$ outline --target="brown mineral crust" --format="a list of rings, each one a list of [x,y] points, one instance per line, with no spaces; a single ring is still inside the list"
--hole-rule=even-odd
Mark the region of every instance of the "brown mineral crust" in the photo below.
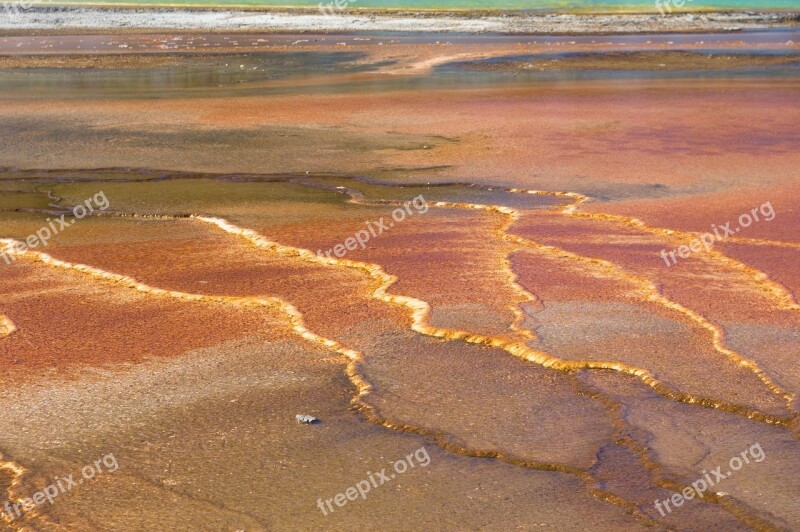
[[[284,317],[273,309],[185,301],[163,296],[152,296],[120,284],[99,281],[75,272],[53,269],[43,265],[20,261],[0,271],[1,284],[4,295],[3,313],[14,322],[18,330],[0,343],[0,356],[4,369],[4,380],[32,379],[55,372],[78,373],[84,368],[101,367],[109,368],[122,363],[139,363],[147,359],[179,356],[188,351],[251,337],[286,338],[290,336]]]

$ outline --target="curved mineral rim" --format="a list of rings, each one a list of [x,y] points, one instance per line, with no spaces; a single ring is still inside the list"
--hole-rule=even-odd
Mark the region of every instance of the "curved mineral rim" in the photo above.
[[[358,393],[351,400],[351,405],[371,422],[389,429],[401,431],[431,438],[442,448],[459,455],[477,458],[492,458],[525,468],[565,473],[578,477],[592,496],[623,509],[638,521],[651,526],[659,524],[638,509],[636,505],[599,487],[593,476],[584,469],[563,464],[539,462],[515,457],[493,449],[470,449],[457,442],[456,438],[445,433],[403,423],[396,423],[381,416],[376,407],[363,400],[373,388],[360,373],[359,368],[364,359],[363,354],[336,341],[317,334],[306,327],[302,313],[290,303],[277,297],[240,297],[194,294],[158,288],[140,282],[132,277],[107,271],[84,264],[60,260],[40,251],[22,250],[15,253],[48,266],[66,270],[73,270],[97,279],[156,296],[170,297],[185,301],[199,301],[223,304],[269,307],[277,309],[287,316],[290,328],[297,335],[305,340],[343,355],[347,360],[346,374]],[[42,516],[34,516],[51,526],[58,526]],[[3,238],[0,242],[13,246],[15,241]],[[228,223],[220,219],[214,219],[215,223]],[[19,469],[21,475],[25,470]]]
[[[318,256],[309,250],[287,246],[271,241],[254,231],[239,227],[222,218],[197,215],[179,216],[153,215],[148,217],[167,219],[189,218],[212,224],[229,233],[244,237],[257,247],[327,265],[354,268],[364,271],[381,283],[371,294],[377,299],[407,307],[412,313],[412,329],[421,334],[502,348],[511,354],[556,370],[571,372],[577,369],[609,369],[636,376],[661,395],[682,402],[720,409],[766,423],[787,426],[788,420],[736,405],[670,390],[645,370],[611,362],[563,361],[521,343],[467,332],[433,327],[427,322],[431,308],[427,302],[410,297],[391,294],[387,291],[398,279],[376,264]],[[538,463],[505,455],[500,451],[468,449],[456,444],[450,436],[427,429],[394,423],[379,416],[374,407],[361,400],[373,389],[357,371],[364,355],[333,340],[318,335],[305,327],[302,314],[290,303],[278,298],[242,298],[185,293],[151,287],[126,276],[104,271],[90,266],[62,261],[40,252],[15,251],[14,240],[0,238],[0,242],[18,254],[31,253],[37,260],[56,267],[73,269],[155,295],[165,295],[187,300],[275,307],[288,316],[292,331],[306,340],[335,351],[348,359],[347,374],[359,393],[350,402],[371,421],[387,428],[433,437],[441,447],[465,456],[490,457],[526,467],[571,473],[582,479],[594,496],[622,507],[643,522],[655,523],[626,500],[589,485],[595,481],[587,471],[567,465]],[[656,285],[646,278],[635,275],[608,261],[583,256],[507,233],[521,212],[507,206],[446,202],[432,202],[433,207],[479,209],[506,217],[507,221],[498,230],[503,239],[529,249],[566,256],[612,277],[632,282],[647,300],[663,305],[684,315],[711,333],[715,348],[727,357],[754,372],[774,392],[788,400],[792,396],[772,383],[757,365],[725,347],[723,331],[703,317],[663,296]],[[570,192],[552,192],[518,189],[504,189],[510,192],[569,198],[573,202],[556,210],[565,215],[591,218],[631,226],[659,234],[683,238],[693,233],[650,227],[634,217],[576,212],[579,205],[590,200],[587,196]],[[790,292],[765,274],[714,251],[714,258],[734,267],[766,290],[783,310],[799,309]],[[713,501],[757,529],[769,529],[770,525],[750,516],[732,500],[721,498]],[[508,259],[517,249],[504,256],[503,263],[509,274],[510,283],[526,302],[537,301],[536,297],[518,284]],[[0,315],[0,334],[7,336],[17,329],[10,319]],[[512,330],[523,333],[522,323],[525,317],[517,305]],[[380,199],[373,202],[351,194],[351,200],[359,203],[403,204]],[[667,489],[681,487],[678,483],[662,479],[658,485]],[[24,469],[14,464],[7,466],[22,475]],[[528,339],[536,336],[529,330]]]

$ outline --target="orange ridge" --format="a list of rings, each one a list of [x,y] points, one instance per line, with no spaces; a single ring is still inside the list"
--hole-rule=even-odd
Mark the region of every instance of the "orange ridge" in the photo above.
[[[573,193],[541,193],[544,194],[556,196],[561,196],[574,197],[581,196]],[[511,271],[512,283],[512,284],[516,284],[516,277],[510,269],[511,268],[509,266],[509,271]],[[504,260],[505,264],[507,264],[510,266],[510,263],[507,256]],[[489,451],[483,452],[485,451],[477,451],[478,453],[483,455],[485,453]],[[167,218],[171,218],[169,217],[163,217],[159,216],[156,215],[151,217]],[[513,224],[513,220],[511,222],[507,224],[509,226]],[[584,259],[593,260],[595,259],[590,259],[587,257],[583,257]],[[533,296],[528,293],[534,301],[535,300]],[[386,422],[386,426],[389,426],[390,422]],[[524,291],[525,290],[520,287],[519,288]],[[522,319],[524,319],[524,315],[522,315]],[[540,245],[538,244],[533,243],[538,246]],[[517,323],[516,319],[514,323]],[[546,247],[551,247],[549,246],[543,246]],[[451,205],[455,206],[455,204]],[[615,266],[616,268],[616,265],[612,265]],[[440,205],[443,206],[445,205]],[[469,207],[472,208],[474,207]],[[599,260],[601,259],[596,259]],[[603,261],[606,262],[608,261]],[[608,263],[611,264],[613,263]],[[520,323],[521,325],[521,320]]]
[[[518,210],[507,207],[500,207],[492,205],[465,204],[446,202],[435,202],[433,206],[475,209],[483,208],[509,217],[509,222],[502,231],[503,238],[521,245],[534,248],[562,258],[566,256],[600,270],[611,278],[624,280],[635,285],[645,301],[651,301],[683,315],[707,331],[712,334],[712,344],[714,349],[738,365],[751,371],[774,393],[780,396],[786,404],[787,410],[794,414],[793,404],[795,395],[775,384],[758,365],[757,363],[726,347],[724,343],[724,331],[706,318],[690,309],[665,297],[654,283],[648,279],[628,272],[619,266],[607,260],[587,257],[558,248],[537,243],[526,238],[511,234],[507,231],[521,215]],[[577,198],[575,203],[564,208],[565,211],[582,203],[588,201],[588,197],[573,193],[560,193],[536,191],[524,191],[529,194]],[[514,282],[515,287],[526,292],[518,283]],[[510,192],[521,192],[521,189],[509,189]]]
[[[582,369],[607,369],[636,376],[658,394],[680,402],[714,408],[769,424],[789,427],[792,419],[773,415],[744,406],[673,390],[657,379],[647,370],[615,362],[585,361],[566,361],[530,347],[525,342],[515,342],[465,331],[432,327],[427,320],[432,308],[427,302],[412,297],[392,294],[387,291],[399,278],[387,273],[380,265],[345,259],[319,256],[307,249],[288,246],[267,239],[255,231],[237,226],[222,218],[194,215],[193,219],[216,226],[226,232],[244,237],[253,245],[286,256],[294,256],[314,263],[355,269],[366,272],[380,284],[371,293],[373,298],[389,303],[406,307],[411,311],[411,329],[423,335],[454,340],[463,340],[469,343],[500,348],[519,358],[550,368],[564,372]],[[496,211],[502,208],[490,207]]]
[[[682,244],[699,237],[699,233],[650,226],[638,218],[620,215],[599,213],[579,212],[577,207],[591,200],[589,197],[575,193],[566,193],[576,198],[573,203],[556,210],[558,213],[577,218],[583,218],[608,222],[623,226],[630,227],[667,238],[676,243]],[[800,306],[794,298],[793,294],[784,286],[773,280],[765,273],[729,257],[718,251],[712,249],[706,252],[702,252],[696,256],[722,263],[744,275],[760,290],[777,304],[778,308],[785,310],[800,310]],[[527,191],[528,194],[545,195],[551,194],[538,191]]]
[[[724,240],[720,242],[723,244],[728,243],[742,244],[760,246],[764,246],[783,247],[800,249],[800,243],[788,241],[779,241],[767,239],[748,238],[740,237],[728,237]]]
[[[7,459],[0,451],[0,471],[8,471],[11,477],[7,489],[7,493],[8,501],[13,504],[20,504],[23,498],[14,496],[14,493],[21,483],[23,475],[28,472],[24,467],[14,461]],[[0,519],[13,529],[17,529],[23,525],[25,520],[34,516],[33,512],[23,512],[22,521],[14,520],[0,507]],[[17,331],[16,325],[6,316],[0,314],[0,339],[5,338]]]
[[[418,308],[426,308],[426,317],[430,309],[425,302],[405,296],[394,296],[385,292],[397,278],[386,273],[379,266],[346,259],[337,259],[319,256],[308,250],[286,246],[268,240],[254,231],[236,226],[220,218],[197,216],[199,220],[216,225],[227,232],[245,237],[257,247],[262,247],[281,254],[293,256],[321,263],[334,265],[343,263],[348,267],[366,270],[374,277],[378,275],[383,280],[393,279],[388,286],[379,286],[372,294],[378,294],[381,300],[407,305],[417,302],[422,303],[421,307],[412,307],[413,315],[419,317]],[[437,438],[434,432],[405,425],[398,425],[383,419],[371,419],[382,426],[434,437],[440,446],[458,453],[475,456],[490,456],[519,465],[532,467],[521,459],[506,459],[500,454],[487,454],[480,452],[474,454],[462,447],[453,447]],[[748,514],[735,499],[730,497],[712,496],[709,501],[720,505],[736,517],[757,530],[774,530],[770,524]],[[416,321],[412,329],[423,334],[451,339],[463,339],[468,342],[488,344],[479,335],[459,336],[460,331],[450,331],[449,335],[437,334],[445,329],[432,328]],[[653,461],[645,462],[641,446],[637,447],[638,442],[624,440],[636,453],[645,465],[650,464],[651,471],[656,471],[661,466]],[[654,481],[661,487],[674,491],[681,491],[685,486],[668,479],[662,479],[654,475]],[[686,393],[683,402],[696,403]],[[491,345],[509,350],[507,345],[488,343]],[[702,404],[706,406],[721,407],[716,405]],[[643,514],[645,519],[651,519]]]
[[[454,182],[450,183],[437,183],[431,186],[459,186],[475,188],[488,191],[498,190],[510,193],[534,195],[569,199],[570,203],[545,212],[554,212],[574,217],[583,217],[611,222],[675,239],[680,243],[699,237],[701,233],[676,230],[651,226],[636,218],[620,215],[579,212],[578,208],[583,204],[591,201],[590,197],[577,192],[561,191],[551,191],[493,186],[464,182]],[[765,273],[750,267],[717,251],[709,252],[713,258],[725,263],[744,274],[772,299],[777,301],[780,308],[786,310],[800,310],[800,307],[791,292],[784,286],[768,277]],[[800,247],[800,243],[785,241],[777,241],[762,239],[750,239],[743,237],[731,237],[722,242],[735,241],[751,243],[757,245],[771,245],[783,247]],[[353,177],[358,181],[380,186],[403,188],[409,186],[422,186],[416,183],[406,184],[384,183],[367,178]],[[318,183],[297,179],[291,181],[312,186],[325,186]],[[363,199],[363,194],[358,191],[349,190],[349,193],[354,193]]]
[[[606,277],[617,280],[623,280],[634,285],[636,290],[644,300],[657,304],[682,315],[710,333],[712,337],[712,344],[715,350],[739,366],[746,368],[756,375],[772,393],[780,396],[786,404],[787,410],[793,414],[793,403],[795,395],[774,383],[768,375],[753,361],[726,347],[724,341],[724,331],[706,318],[690,309],[664,296],[653,282],[645,278],[626,271],[617,265],[604,259],[594,258],[576,254],[557,247],[537,243],[523,237],[510,236],[521,244],[545,254],[561,259],[567,258],[587,265]]]
[[[673,241],[683,243],[699,237],[700,233],[658,227],[649,225],[637,218],[628,216],[602,213],[580,212],[579,207],[583,204],[591,201],[591,197],[575,192],[561,192],[508,188],[507,192],[545,196],[562,197],[571,199],[572,203],[548,211],[572,217],[583,218],[608,222],[627,227],[632,227],[642,231],[668,238]],[[729,257],[718,251],[712,251],[705,252],[706,256],[724,263],[742,273],[760,289],[764,292],[784,310],[800,310],[800,307],[791,292],[781,284],[769,278],[767,274]],[[745,241],[749,243],[793,247],[800,247],[799,243],[731,237],[721,242],[730,241]]]
[[[684,306],[665,297],[654,283],[648,279],[628,272],[612,262],[583,256],[552,246],[543,245],[508,232],[522,214],[516,209],[504,206],[439,201],[430,203],[436,207],[482,210],[503,215],[508,220],[497,230],[501,237],[509,242],[547,252],[560,258],[566,256],[600,270],[605,275],[634,284],[644,300],[656,303],[681,314],[708,332],[712,334],[712,344],[715,350],[736,364],[753,372],[771,392],[782,398],[789,413],[793,414],[794,395],[775,384],[757,364],[725,346],[723,330],[701,315]],[[586,196],[570,192],[550,192],[534,190],[507,189],[508,192],[571,198],[574,202],[563,209],[567,210],[589,200]],[[402,202],[386,200],[366,200],[362,192],[344,187],[337,187],[338,191],[350,195],[352,203],[365,204],[402,205]],[[511,279],[511,286],[527,301],[538,301],[532,294],[520,285],[507,257],[504,263]],[[519,333],[525,318],[518,305],[514,305],[515,320],[511,328]],[[297,182],[311,187],[316,183],[296,180]],[[535,336],[529,333],[528,340]]]
[[[22,507],[21,502],[24,497],[15,496],[15,493],[22,483],[23,476],[28,473],[27,469],[13,461],[8,459],[0,451],[0,471],[8,471],[11,477],[6,491],[9,503],[19,505],[22,516],[16,519],[12,519],[3,508],[0,508],[0,522],[4,522],[10,529],[17,530],[30,530],[26,523],[32,519],[39,519],[44,520],[42,516],[34,511],[29,510],[25,511]]]
[[[144,284],[129,276],[110,272],[84,264],[63,261],[45,253],[26,249],[19,251],[15,249],[15,241],[11,239],[0,239],[0,243],[12,248],[12,253],[32,257],[34,261],[56,268],[76,271],[107,282],[124,285],[128,288],[153,295],[170,297],[181,300],[276,308],[288,316],[292,331],[305,340],[339,353],[348,359],[346,374],[358,393],[351,400],[351,406],[365,416],[369,421],[389,429],[430,437],[442,448],[460,455],[477,458],[491,458],[530,469],[566,473],[578,477],[585,485],[588,492],[599,499],[623,508],[638,521],[649,526],[655,526],[659,523],[651,519],[631,503],[598,487],[591,474],[580,468],[562,464],[543,463],[511,456],[496,450],[475,450],[464,447],[455,442],[453,437],[438,431],[390,421],[380,416],[376,408],[363,400],[373,388],[361,375],[358,370],[364,359],[360,352],[346,347],[336,341],[316,334],[305,326],[303,316],[293,304],[276,297],[240,297],[194,294],[158,288]]]
[[[513,268],[511,256],[519,250],[515,250],[508,254],[503,261],[503,265],[509,276],[509,283],[515,291],[523,295],[525,299],[523,303],[511,305],[515,316],[514,321],[510,324],[509,328],[524,337],[526,343],[532,341],[540,341],[541,339],[537,333],[524,325],[529,315],[522,307],[523,304],[536,304],[541,308],[543,305],[540,299],[531,292],[525,289],[519,284],[517,275]]]
[[[557,247],[540,244],[516,235],[511,235],[517,242],[561,258],[568,257],[593,267],[612,278],[625,280],[634,284],[647,301],[651,301],[682,314],[712,334],[713,345],[716,350],[737,364],[750,370],[774,393],[782,397],[790,413],[794,413],[793,403],[797,396],[775,384],[755,362],[724,346],[724,331],[705,317],[684,306],[665,297],[654,283],[647,278],[630,273],[619,266],[607,260],[580,255]],[[783,286],[769,279],[767,275],[727,256],[718,251],[710,251],[706,254],[748,275],[750,279],[767,291],[782,310],[800,310],[800,306],[795,302],[791,293]],[[615,215],[576,212],[578,206],[588,201],[589,197],[574,193],[562,193],[576,199],[573,203],[562,208],[560,212],[569,216],[603,220],[637,228],[675,240],[674,234],[680,238],[694,238],[695,233],[652,227],[635,218]],[[510,191],[539,195],[553,195],[548,192],[516,189]]]

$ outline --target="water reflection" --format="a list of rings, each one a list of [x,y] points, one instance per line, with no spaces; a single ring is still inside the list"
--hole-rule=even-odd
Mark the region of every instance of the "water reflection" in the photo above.
[[[702,36],[707,47],[654,52],[648,45],[667,39],[698,41],[699,36],[668,36],[664,35],[559,37],[507,36],[499,39],[514,39],[520,42],[573,42],[591,38],[631,45],[623,51],[603,46],[604,51],[526,54],[471,61],[460,61],[437,66],[429,74],[408,76],[384,75],[374,72],[394,61],[367,61],[367,52],[326,51],[260,52],[207,54],[180,51],[173,64],[143,68],[105,69],[33,68],[0,70],[0,97],[5,99],[36,98],[154,98],[281,95],[288,94],[338,93],[475,88],[498,86],[538,86],[594,80],[629,83],[651,80],[760,78],[797,80],[800,76],[800,57],[794,48],[759,48],[760,42],[799,39],[798,31],[759,32],[720,37],[727,46],[707,35]],[[740,56],[748,53],[756,59],[782,57],[788,60],[767,64],[763,61],[712,61],[707,65],[687,67],[682,58],[662,68],[680,53],[693,60],[703,56]],[[543,60],[560,60],[559,68],[493,68],[499,64]],[[269,41],[258,35],[233,37],[215,36],[233,51],[237,46]],[[165,36],[133,36],[127,42],[131,47],[148,46],[151,52],[165,42]],[[0,40],[0,51],[29,47],[31,37],[7,37]],[[60,35],[61,48],[74,50],[77,45],[88,46],[87,37],[75,37],[68,42]],[[629,65],[619,66],[619,58],[637,52],[650,54]],[[380,38],[335,36],[335,40],[358,39],[360,43],[379,44]],[[92,47],[107,42],[119,43],[122,36],[106,36],[92,41]],[[202,36],[185,36],[175,45],[197,45],[192,39],[208,39]],[[423,41],[433,37],[423,34],[403,39]],[[331,40],[332,36],[307,37],[307,41]],[[43,40],[38,43],[52,53],[51,42]],[[447,39],[470,41],[471,37],[455,35]],[[273,39],[291,39],[298,36],[283,35]],[[749,42],[754,43],[731,48],[731,44]]]
[[[104,69],[54,68],[8,69],[3,71],[0,80],[0,91],[6,96],[20,95],[50,97],[57,96],[64,97],[141,96],[152,97],[182,95],[194,89],[231,88],[248,83],[278,80],[297,79],[300,85],[303,79],[324,75],[363,72],[386,66],[386,61],[372,64],[360,62],[367,54],[356,52],[272,52],[209,57],[188,55],[177,58],[175,64],[145,68]]]

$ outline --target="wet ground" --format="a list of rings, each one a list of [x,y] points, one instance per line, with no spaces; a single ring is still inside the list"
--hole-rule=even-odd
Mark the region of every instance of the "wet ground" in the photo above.
[[[791,62],[797,36],[776,34],[640,38],[635,56],[618,53],[627,37],[528,41],[392,42],[397,36],[362,35],[369,45],[318,43],[305,50],[268,49],[231,55],[237,46],[256,46],[259,36],[224,46],[219,57],[181,55],[119,67],[105,58],[63,67],[7,62],[0,84],[0,236],[8,262],[0,255],[0,408],[1,480],[11,504],[111,453],[120,469],[100,475],[4,524],[10,528],[247,530],[376,529],[769,530],[798,528],[798,310],[797,237],[800,86]],[[606,68],[590,80],[581,61],[553,78],[476,72],[462,63],[543,53],[555,47]],[[667,266],[662,256],[725,224],[740,230]],[[660,511],[653,501],[669,500],[718,467],[724,476],[703,494]],[[343,504],[323,505],[384,468],[394,476]],[[683,69],[698,57],[682,50],[720,50],[738,64]],[[400,472],[395,464],[424,447],[430,462]],[[72,209],[101,194],[108,205],[78,219]],[[654,62],[680,53],[670,76],[653,76]],[[49,57],[85,57],[73,37]],[[13,247],[49,226],[48,245]],[[300,426],[296,414],[314,415],[321,423]],[[2,50],[32,46],[7,37]]]

